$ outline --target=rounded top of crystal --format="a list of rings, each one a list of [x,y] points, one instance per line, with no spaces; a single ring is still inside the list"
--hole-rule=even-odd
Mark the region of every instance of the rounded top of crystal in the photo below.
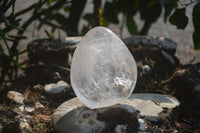
[[[135,61],[133,57],[126,46],[121,39],[108,29],[103,27],[96,27],[89,31],[83,38],[78,45],[74,53],[72,61],[70,79],[71,77],[71,83],[74,91],[78,97],[84,104],[90,108],[99,108],[109,106],[116,104],[125,100],[130,96],[134,89],[136,83],[137,77],[137,67]]]

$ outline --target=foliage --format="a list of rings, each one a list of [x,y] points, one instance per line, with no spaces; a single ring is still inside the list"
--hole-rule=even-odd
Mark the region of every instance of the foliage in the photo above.
[[[37,20],[41,22],[43,22],[42,16],[43,17],[48,12],[52,12],[56,10],[58,10],[63,7],[67,4],[65,0],[60,0],[53,2],[53,0],[52,1],[46,0],[39,0],[28,7],[17,12],[15,12],[15,4],[16,0],[1,0],[0,3],[0,39],[3,40],[3,41],[0,46],[0,83],[4,80],[7,75],[10,81],[11,80],[17,75],[17,70],[19,67],[23,69],[25,69],[25,67],[20,64],[19,65],[18,59],[19,55],[27,51],[18,51],[17,46],[18,46],[21,39],[25,39],[24,33],[27,27],[32,23]],[[31,16],[26,20],[21,20],[22,16],[28,12],[33,12]],[[53,28],[59,28],[61,27],[56,27],[53,25],[50,26]]]
[[[54,38],[54,33],[56,29],[62,30],[66,32],[68,36],[72,36],[81,34],[85,34],[91,28],[99,25],[103,26],[107,26],[110,24],[116,24],[120,25],[121,33],[125,25],[131,35],[147,35],[151,26],[161,15],[164,10],[164,16],[163,21],[165,22],[169,21],[173,25],[175,25],[178,29],[182,29],[184,30],[188,23],[188,18],[185,13],[188,6],[194,4],[192,15],[192,19],[194,28],[193,37],[194,49],[200,49],[200,1],[190,1],[185,4],[178,0],[105,0],[105,4],[101,7],[101,0],[93,0],[94,9],[92,13],[83,14],[83,10],[87,1],[88,0],[38,0],[34,3],[28,7],[17,12],[15,12],[15,4],[16,0],[0,0],[0,39],[2,40],[2,44],[0,46],[0,73],[1,71],[0,82],[2,82],[7,74],[10,79],[14,76],[16,76],[17,68],[21,68],[26,69],[22,65],[18,63],[18,56],[25,51],[18,51],[17,48],[21,39],[26,39],[24,33],[29,25],[35,21],[39,21],[39,25],[38,23],[37,28],[39,31],[43,25],[47,25],[52,29],[50,34],[46,29],[46,33],[50,38]],[[138,12],[144,22],[143,28],[139,31],[134,17]],[[89,23],[80,28],[82,29],[80,34],[78,31],[79,22],[81,17]],[[21,21],[21,16],[28,12],[33,12],[31,16],[26,20]],[[123,17],[121,22],[119,17],[120,13]],[[15,73],[13,76],[13,72]],[[18,32],[11,32],[16,31]]]
[[[110,1],[106,1],[103,8],[97,7],[103,10],[100,15],[100,19],[104,21],[100,24],[107,27],[110,23],[117,24],[121,24],[121,33],[125,25],[131,35],[144,35],[148,34],[148,32],[152,24],[157,21],[157,20],[161,15],[163,10],[164,17],[163,20],[165,23],[169,20],[170,24],[174,25],[178,28],[176,29],[180,29],[184,30],[188,23],[188,16],[186,16],[186,11],[187,7],[193,4],[194,5],[193,10],[192,16],[193,24],[194,27],[193,38],[194,49],[198,50],[199,49],[200,49],[200,15],[200,2],[199,0],[193,1],[187,1],[177,0],[114,0]],[[85,14],[83,18],[89,22],[88,25],[84,27],[84,31],[83,34],[88,31],[91,27],[95,26],[95,25],[91,23],[94,21],[93,17],[95,14],[93,13],[89,13],[91,14]],[[135,22],[134,17],[136,13],[140,13],[141,19],[145,22],[142,28],[139,32],[137,26]],[[123,15],[122,22],[120,23],[119,17],[117,17],[121,14]]]

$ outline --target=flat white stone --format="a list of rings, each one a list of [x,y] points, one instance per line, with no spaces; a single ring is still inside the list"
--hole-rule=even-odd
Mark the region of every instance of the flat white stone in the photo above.
[[[67,90],[67,88],[69,88],[67,83],[63,81],[59,81],[59,82],[55,84],[53,83],[45,85],[44,89],[47,93],[56,94]]]
[[[7,97],[12,100],[16,102],[17,103],[23,104],[25,99],[21,93],[14,91],[10,91],[7,93]]]
[[[147,101],[149,100],[157,104],[158,105],[160,106],[158,107],[167,108],[173,108],[179,105],[180,103],[177,99],[171,96],[167,95],[158,94],[150,93],[136,93],[138,94],[130,95],[132,96],[128,99],[143,100],[143,101],[147,100]]]
[[[61,38],[61,42],[64,43],[72,44],[76,44],[80,42],[82,38],[83,37],[80,36],[76,37],[69,37]]]
[[[74,53],[72,61],[70,78],[74,91],[82,103],[83,102],[86,106],[93,109],[110,106],[121,102],[127,99],[132,93],[134,89],[136,83],[137,75],[137,67],[134,59],[128,49],[119,37],[117,36],[111,31],[106,28],[102,27],[96,27],[88,32],[83,38],[78,45]]]

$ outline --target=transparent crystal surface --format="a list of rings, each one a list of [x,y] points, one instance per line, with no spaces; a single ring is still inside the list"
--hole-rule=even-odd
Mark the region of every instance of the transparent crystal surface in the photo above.
[[[134,89],[136,83],[137,75],[137,69],[135,61],[128,49],[119,37],[114,34],[113,32],[106,28],[102,27],[96,27],[89,31],[83,38],[78,45],[74,53],[72,61],[70,78],[74,91],[80,100],[87,106],[92,109],[104,107],[116,104],[125,100],[130,96]]]

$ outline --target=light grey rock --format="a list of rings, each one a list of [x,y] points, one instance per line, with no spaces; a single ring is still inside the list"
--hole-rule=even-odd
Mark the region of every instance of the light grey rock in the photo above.
[[[152,121],[156,121],[158,120],[158,116],[163,110],[163,108],[173,108],[179,105],[180,104],[178,100],[173,97],[166,95],[157,94],[149,93],[137,93],[139,94],[134,94],[126,101],[125,102],[132,106],[137,110],[139,111],[141,116],[142,116],[146,119]]]
[[[23,104],[25,99],[23,95],[21,93],[14,91],[10,91],[7,93],[7,97],[12,100],[16,102],[17,103]]]
[[[55,84],[53,83],[45,85],[44,90],[48,93],[52,94],[56,94],[64,91],[68,91],[66,90],[69,89],[69,85],[65,82],[63,81],[59,81],[59,82]]]
[[[128,99],[133,99],[137,101],[138,100],[143,100],[144,102],[149,100],[150,101],[154,102],[157,106],[164,108],[173,108],[177,106],[179,106],[180,102],[175,98],[171,96],[167,95],[158,94],[150,93],[138,93],[131,95],[132,96]]]
[[[86,34],[77,46],[77,47],[74,53],[71,66],[71,70],[70,77],[73,89],[79,99],[90,108],[95,109],[93,108],[98,108],[110,106],[118,103],[123,101],[129,97],[132,93],[134,89],[136,83],[137,77],[137,67],[134,59],[130,52],[126,46],[121,39],[108,29],[103,27],[95,27]]]
[[[142,100],[137,100],[137,106],[136,104],[135,108],[140,111],[140,115],[142,116],[149,117],[156,117],[158,116],[158,112],[159,114],[162,110],[162,108],[158,106],[153,102],[149,100],[146,101]]]

